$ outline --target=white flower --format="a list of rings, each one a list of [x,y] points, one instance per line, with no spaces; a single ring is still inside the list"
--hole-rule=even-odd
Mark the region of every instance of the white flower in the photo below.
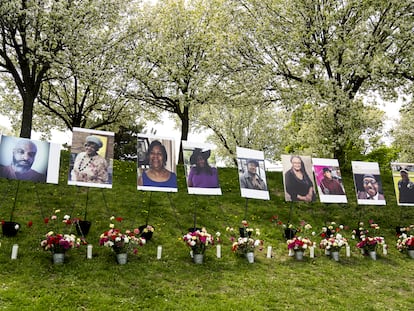
[[[216,232],[216,236],[219,237],[221,236],[221,233],[220,232]]]
[[[345,226],[341,225],[338,227],[342,230],[345,228],[343,227]]]
[[[70,218],[70,216],[68,215],[66,215],[62,218],[65,220],[69,220]]]
[[[113,225],[112,223],[108,226],[113,229],[115,227],[114,224]]]
[[[115,216],[111,216],[110,219],[111,221],[115,219]]]
[[[60,209],[56,209],[55,211],[55,215],[56,214],[60,212]]]
[[[121,240],[121,237],[116,237],[115,240],[115,242],[121,242],[122,238]]]
[[[16,223],[14,228],[16,229],[14,230],[19,230],[20,227],[19,224]]]

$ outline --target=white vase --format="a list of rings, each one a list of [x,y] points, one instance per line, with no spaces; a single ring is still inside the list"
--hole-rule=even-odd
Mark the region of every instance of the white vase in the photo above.
[[[303,260],[304,251],[302,250],[296,250],[295,253],[295,259],[299,261]]]
[[[127,263],[127,253],[119,253],[115,255],[117,256],[116,257],[118,264],[123,265]]]
[[[254,252],[249,252],[245,254],[246,257],[249,263],[254,263]]]
[[[408,252],[407,253],[410,258],[414,259],[414,250],[410,249],[406,251]]]
[[[339,251],[331,251],[331,256],[334,261],[338,262],[339,260]]]
[[[198,264],[202,264],[203,262],[203,256],[204,258],[203,254],[193,254],[193,259],[194,263]]]
[[[377,255],[376,251],[369,251],[369,255],[372,260],[376,260],[377,259]]]
[[[53,263],[56,264],[62,264],[64,263],[65,253],[53,253]]]

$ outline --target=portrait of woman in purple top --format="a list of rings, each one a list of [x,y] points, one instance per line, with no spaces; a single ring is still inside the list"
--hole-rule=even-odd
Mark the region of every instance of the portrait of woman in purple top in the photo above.
[[[208,160],[210,156],[210,150],[203,151],[199,148],[195,148],[190,158],[190,163],[191,167],[190,171],[188,175],[187,182],[188,187],[207,188],[219,188],[218,173],[216,168],[209,165]]]

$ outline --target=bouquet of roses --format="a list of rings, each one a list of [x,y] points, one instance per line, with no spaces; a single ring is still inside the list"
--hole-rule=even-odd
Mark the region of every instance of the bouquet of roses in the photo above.
[[[208,246],[214,244],[214,239],[211,234],[209,234],[205,228],[200,229],[202,230],[196,230],[192,232],[189,232],[183,236],[183,239],[186,244],[190,247],[194,255],[195,254],[204,254]]]

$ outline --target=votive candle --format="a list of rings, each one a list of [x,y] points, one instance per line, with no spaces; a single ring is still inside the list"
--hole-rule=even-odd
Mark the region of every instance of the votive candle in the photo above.
[[[267,258],[271,258],[272,256],[272,246],[268,246],[267,249]]]
[[[315,256],[315,247],[312,245],[310,248],[310,258],[314,258]]]
[[[92,244],[88,244],[87,247],[87,259],[92,259],[93,250],[93,246]]]
[[[12,248],[11,259],[17,259],[18,252],[18,248],[19,248],[18,244],[14,244]]]
[[[216,254],[217,258],[221,258],[221,246],[219,243],[216,247]]]
[[[346,257],[350,257],[351,256],[350,247],[349,245],[346,245]]]
[[[160,244],[157,248],[157,258],[158,260],[161,259],[162,253],[162,247]]]
[[[383,247],[383,255],[387,255],[387,244],[384,244]]]

